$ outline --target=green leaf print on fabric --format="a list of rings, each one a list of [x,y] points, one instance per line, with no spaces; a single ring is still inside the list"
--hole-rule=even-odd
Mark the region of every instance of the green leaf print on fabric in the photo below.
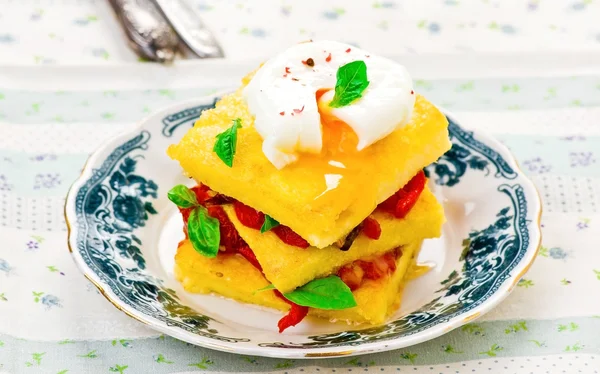
[[[464,351],[458,351],[451,345],[446,345],[442,347],[445,353],[452,354],[457,354],[464,353]]]
[[[67,369],[63,369],[65,370],[62,370],[56,373],[59,374],[65,374],[69,371]]]
[[[5,343],[2,341],[0,341],[0,347],[3,347]]]
[[[37,292],[33,291],[32,293],[34,298],[34,302],[37,303],[39,302],[41,298],[44,294],[44,292]]]
[[[8,301],[8,299],[6,297],[4,292],[3,292],[1,293],[0,294],[0,301]]]
[[[201,361],[196,363],[189,364],[188,366],[195,367],[201,369],[207,369],[209,365],[213,365],[215,363],[207,357],[205,357],[207,356],[203,357]],[[249,357],[243,357],[246,359]]]
[[[548,252],[549,252],[548,248],[544,246],[540,246],[539,253],[538,251],[538,256],[544,257],[548,257],[549,256]]]
[[[25,362],[25,365],[28,367],[34,366],[39,366],[41,365],[41,361],[43,357],[45,354],[45,352],[40,352],[42,353],[32,353],[32,361]]]
[[[549,100],[555,98],[557,95],[555,86],[547,89],[547,93],[545,97],[544,95],[544,100]]]
[[[58,342],[59,345],[69,344],[73,344],[76,342],[70,339],[66,339]]]
[[[254,357],[244,356],[243,359],[247,362],[251,364],[259,365],[257,364],[259,364],[257,358],[258,357]]]
[[[155,356],[154,360],[158,363],[172,364],[175,362],[166,359],[163,354],[159,354]]]
[[[595,274],[597,279],[600,280],[600,270],[598,270],[594,269],[593,271]]]
[[[460,329],[464,332],[466,332],[473,335],[483,335],[484,331],[484,330],[480,325],[476,324],[468,324],[466,325],[465,325]]]
[[[416,354],[406,352],[408,353],[401,353],[400,356],[403,360],[407,360],[412,364],[416,363],[415,362],[415,359],[419,356]]]
[[[287,359],[275,365],[274,369],[289,368],[293,367],[295,361]]]
[[[582,350],[584,346],[582,345],[578,342],[575,343],[575,344],[567,346],[564,350],[566,352],[576,352]]]
[[[548,346],[544,343],[546,342],[541,342],[537,340],[527,340],[530,342],[534,343],[536,346],[541,348],[542,347],[546,347]]]
[[[113,367],[110,367],[109,370],[111,372],[116,372],[120,374],[123,374],[128,367],[128,365],[126,365],[122,366],[117,364]]]
[[[456,92],[461,92],[470,91],[474,90],[474,82],[472,81],[470,81],[459,85],[456,89]]]
[[[520,279],[517,285],[519,287],[528,288],[532,286],[534,286],[534,282],[532,280],[526,279]]]
[[[509,328],[505,329],[505,334],[516,333],[520,331],[528,331],[527,324],[526,326],[526,321],[519,321],[518,323],[510,325]]]
[[[373,366],[376,364],[375,361],[371,361],[365,364],[363,362],[359,361],[359,358],[354,358],[346,363],[346,365],[351,365],[357,367],[368,367]]]
[[[115,345],[119,344],[124,347],[129,348],[131,348],[131,343],[130,345],[131,340],[125,339],[121,339],[117,340],[113,340],[111,343],[112,346],[117,346]]]
[[[114,113],[113,113],[106,112],[101,114],[101,117],[106,120],[111,120],[115,118],[116,114]]]
[[[87,353],[82,355],[78,355],[78,357],[89,358],[96,358],[99,356],[95,353],[98,352],[95,350],[93,350]]]
[[[558,332],[562,332],[566,331],[571,332],[575,331],[579,329],[579,325],[573,322],[572,322],[567,325],[561,324],[557,327]]]
[[[174,99],[175,97],[175,93],[173,90],[165,89],[162,89],[158,90],[158,95],[166,97],[170,99]]]
[[[420,89],[427,90],[425,91],[430,91],[433,87],[432,83],[428,81],[424,80],[416,80],[415,83],[415,88]]]
[[[478,353],[480,354],[484,354],[490,357],[495,357],[498,355],[495,353],[503,350],[503,347],[496,345],[498,344],[493,344],[488,351],[480,352]]]
[[[513,85],[503,85],[501,90],[503,94],[504,93],[516,93],[520,91],[520,89],[519,85],[515,84],[511,84]]]
[[[559,282],[563,285],[570,285],[571,283],[571,281],[566,279],[567,278],[564,278]]]

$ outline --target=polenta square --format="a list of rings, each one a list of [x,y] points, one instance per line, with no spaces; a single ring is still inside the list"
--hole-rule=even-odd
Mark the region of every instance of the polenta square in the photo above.
[[[249,262],[239,254],[228,254],[212,258],[207,258],[197,253],[193,248],[190,242],[186,240],[179,246],[176,256],[176,263],[175,274],[187,292],[207,294],[214,293],[242,302],[255,304],[284,311],[290,310],[290,305],[284,301],[271,290],[259,291],[269,285],[269,281]],[[403,281],[421,246],[419,241],[404,246],[395,252],[395,268],[377,280],[366,280],[357,288],[352,291],[356,302],[356,306],[342,310],[326,310],[314,308],[308,308],[308,314],[332,320],[346,321],[355,324],[378,324],[384,322],[386,317],[395,311],[399,306]]]
[[[301,156],[299,160],[279,170],[265,157],[262,148],[263,140],[254,127],[254,117],[248,108],[240,90],[222,98],[214,109],[203,112],[200,118],[179,143],[169,147],[168,155],[180,163],[185,172],[199,182],[210,186],[213,190],[236,199],[268,215],[290,228],[315,247],[324,248],[346,235],[372,212],[378,204],[384,201],[407,183],[419,170],[435,161],[450,147],[445,116],[423,97],[417,96],[410,122],[379,141],[359,152],[337,153],[324,150],[322,154]],[[235,157],[230,168],[213,150],[216,137],[229,129],[234,119],[239,119]]]
[[[334,273],[344,265],[369,256],[381,254],[395,248],[425,239],[439,237],[445,219],[442,207],[428,188],[425,188],[416,204],[403,219],[398,219],[388,213],[377,210],[370,216],[379,223],[381,230],[380,236],[376,241],[370,238],[363,232],[358,235],[348,250],[342,252],[338,246],[333,245],[322,248],[313,247],[305,248],[286,244],[272,232],[261,232],[242,224],[237,217],[233,206],[224,206],[225,211],[241,237],[249,246],[255,254],[265,276],[280,292],[288,292],[316,278],[322,278]]]

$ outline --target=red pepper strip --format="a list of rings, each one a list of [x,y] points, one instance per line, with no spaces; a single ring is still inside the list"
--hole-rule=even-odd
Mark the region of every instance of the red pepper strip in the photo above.
[[[420,171],[401,189],[378,206],[378,207],[400,219],[405,217],[415,204],[419,198],[425,186],[426,180],[424,172]]]
[[[278,321],[279,333],[281,333],[285,330],[290,327],[295,326],[301,322],[305,318],[308,313],[309,307],[301,306],[290,301],[283,296],[278,290],[274,290],[274,293],[280,298],[291,306],[290,310],[287,315],[283,317]]]
[[[396,218],[404,218],[408,214],[415,204],[419,198],[425,186],[426,178],[423,171],[421,171],[403,187],[403,191],[406,192],[404,196],[400,198],[396,204],[395,210],[395,214],[394,214]]]

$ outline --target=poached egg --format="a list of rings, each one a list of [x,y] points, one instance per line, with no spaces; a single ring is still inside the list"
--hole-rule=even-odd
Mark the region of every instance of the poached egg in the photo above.
[[[404,66],[385,58],[373,55],[356,47],[333,41],[316,41],[298,44],[269,60],[262,66],[244,89],[243,94],[250,111],[255,117],[254,126],[263,139],[262,151],[270,162],[278,169],[296,161],[301,153],[321,153],[323,149],[323,118],[335,119],[335,123],[348,126],[357,140],[355,145],[356,151],[360,151],[410,122],[415,99],[411,78]],[[336,75],[339,68],[351,62],[361,60],[366,64],[369,84],[360,97],[346,106],[333,108],[328,105],[335,95]]]

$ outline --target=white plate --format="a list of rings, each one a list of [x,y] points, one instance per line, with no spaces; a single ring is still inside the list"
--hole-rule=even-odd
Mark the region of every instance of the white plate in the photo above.
[[[292,358],[352,355],[401,348],[434,338],[481,316],[504,299],[531,265],[541,240],[540,226],[541,204],[535,187],[523,174],[507,149],[489,136],[464,130],[453,116],[447,114],[453,147],[437,163],[427,168],[433,191],[444,206],[447,218],[442,238],[425,241],[418,260],[436,263],[433,270],[407,285],[400,310],[384,325],[372,327],[356,327],[309,318],[279,335],[276,324],[282,313],[210,295],[193,295],[185,292],[173,276],[174,256],[178,242],[182,237],[182,221],[174,206],[166,197],[167,191],[176,184],[189,182],[182,174],[179,165],[167,157],[165,148],[179,140],[203,110],[213,107],[217,97],[209,97],[183,103],[161,111],[143,120],[136,129],[110,140],[90,157],[81,176],[73,185],[68,195],[65,209],[69,232],[69,246],[76,262],[83,272],[118,309],[157,330],[190,343],[219,350],[251,355]]]

